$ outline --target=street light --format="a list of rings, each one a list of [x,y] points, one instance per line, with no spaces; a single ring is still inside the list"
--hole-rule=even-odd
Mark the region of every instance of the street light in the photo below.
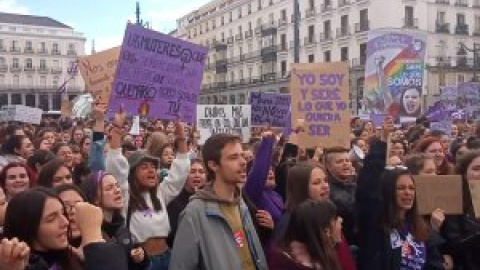
[[[142,19],[140,19],[140,5],[138,0],[136,3],[136,24],[146,28],[150,29],[150,23],[148,21],[144,23]]]
[[[476,43],[476,41],[473,45],[473,48],[470,48],[465,45],[465,43],[461,42],[459,42],[461,48],[465,50],[473,53],[473,77],[472,81],[474,82],[478,82],[479,81],[477,75],[477,69],[480,64],[479,61],[479,55],[478,55],[480,51],[480,43]]]

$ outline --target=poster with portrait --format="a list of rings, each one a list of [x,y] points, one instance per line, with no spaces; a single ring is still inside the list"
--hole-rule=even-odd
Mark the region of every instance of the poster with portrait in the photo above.
[[[362,103],[363,104],[362,111],[366,114],[386,114],[392,116],[397,119],[402,118],[415,118],[421,115],[421,102],[425,64],[424,60],[426,52],[426,35],[421,32],[389,29],[377,29],[369,32],[366,56],[364,95]]]

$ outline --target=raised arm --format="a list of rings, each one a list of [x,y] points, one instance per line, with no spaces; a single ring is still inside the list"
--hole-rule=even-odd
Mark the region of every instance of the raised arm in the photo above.
[[[104,155],[105,143],[105,130],[104,119],[105,115],[106,107],[96,102],[92,112],[94,121],[95,121],[93,129],[92,143],[90,149],[89,157],[88,162],[89,168],[93,171],[104,171],[106,168]]]
[[[244,188],[246,194],[254,205],[258,205],[261,199],[262,195],[271,165],[271,160],[273,153],[273,146],[275,142],[275,136],[270,133],[265,133],[262,139],[251,169],[248,174],[246,184]]]
[[[177,137],[178,143],[178,152],[176,157],[173,162],[166,178],[160,184],[158,190],[159,195],[163,197],[167,205],[171,201],[180,193],[183,188],[188,176],[190,168],[190,162],[184,126],[183,124],[177,121],[176,124],[176,129],[175,133]]]

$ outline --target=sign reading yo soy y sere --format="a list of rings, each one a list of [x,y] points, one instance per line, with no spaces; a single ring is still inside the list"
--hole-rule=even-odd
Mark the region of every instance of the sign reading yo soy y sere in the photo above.
[[[305,132],[301,134],[301,141],[304,147],[314,147],[320,143],[326,147],[339,146],[348,147],[349,143],[350,130],[349,123],[350,118],[349,101],[349,73],[348,66],[344,63],[333,63],[297,64],[293,65],[290,87],[292,95],[292,124],[301,119],[305,122]]]

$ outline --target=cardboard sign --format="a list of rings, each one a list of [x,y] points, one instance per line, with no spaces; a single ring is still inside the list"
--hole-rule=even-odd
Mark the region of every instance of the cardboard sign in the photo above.
[[[469,188],[471,196],[474,213],[476,218],[480,218],[480,181],[469,181]]]
[[[249,142],[251,135],[251,129],[250,131],[251,123],[250,119],[251,113],[251,105],[197,105],[197,129],[200,134],[200,139],[199,144],[203,145],[208,138],[215,134],[222,133],[235,134],[240,136],[245,143]]]
[[[109,104],[108,116],[113,116],[123,104],[128,115],[138,115],[142,118],[149,116],[156,119],[180,119],[186,122],[193,123],[196,119],[196,113],[197,97],[200,90],[207,51],[205,47],[191,43],[133,24],[128,24],[126,29]]]
[[[252,126],[262,126],[281,127],[285,127],[290,120],[289,116],[291,100],[291,96],[287,94],[269,93],[250,93],[250,101],[252,116]]]
[[[62,100],[61,107],[61,116],[64,117],[70,118],[72,114],[73,104],[70,100]]]
[[[463,213],[462,186],[462,180],[460,175],[450,175],[442,176],[436,175],[438,176],[414,176],[415,182],[416,198],[419,215],[430,215],[435,209],[443,209],[447,215],[457,215]]]
[[[305,119],[305,132],[300,134],[300,138],[301,146],[307,148],[314,148],[320,141],[326,147],[340,146],[349,147],[350,137],[350,122],[349,95],[349,69],[347,64],[339,62],[335,63],[292,64],[292,74],[290,82],[290,89],[292,97],[291,115],[292,127],[298,119]]]
[[[3,121],[15,121],[24,123],[35,124],[37,125],[40,124],[43,112],[43,110],[36,108],[26,106],[22,105],[7,105],[2,107],[3,117],[2,115]]]
[[[116,47],[88,56],[79,57],[78,62],[78,66],[85,81],[87,92],[92,93],[92,95],[98,98],[100,103],[104,104],[108,104],[112,89],[112,86],[115,75],[118,60],[120,52],[120,47]]]

